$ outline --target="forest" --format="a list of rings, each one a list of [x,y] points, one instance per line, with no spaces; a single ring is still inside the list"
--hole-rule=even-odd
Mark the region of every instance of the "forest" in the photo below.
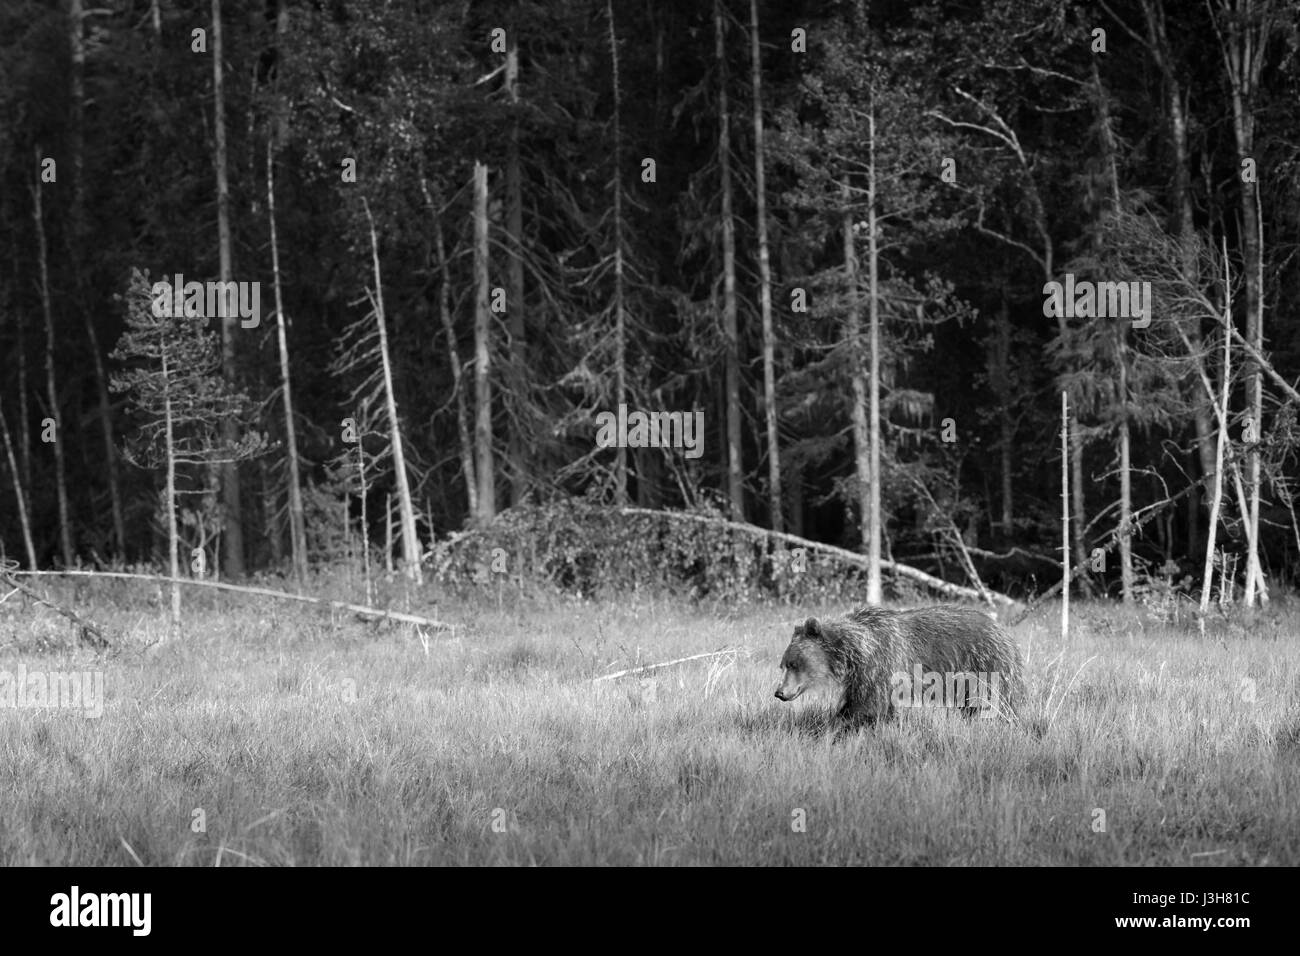
[[[700,591],[699,548],[664,535],[649,512],[688,513],[860,553],[872,601],[902,568],[986,591],[1035,594],[1070,570],[1075,592],[1134,600],[1159,588],[1260,602],[1300,574],[1297,492],[1300,262],[1300,8],[1290,0],[1070,0],[470,2],[11,0],[0,12],[0,355],[0,548],[28,569],[147,567],[232,580],[363,560],[416,577],[458,574],[449,546],[477,532],[514,555],[562,537],[589,560],[546,572],[561,584],[603,571],[602,540],[644,551],[633,575],[675,575]],[[741,569],[770,588],[761,560]]]
[[[1250,883],[1179,880],[1217,904],[1171,925],[1171,882],[1115,875],[1101,885],[1079,867],[1294,866],[1300,860],[1300,0],[5,0],[0,4],[0,866],[1041,866],[1008,893],[1004,877],[944,896],[1021,933],[1163,917],[1163,925],[1248,926]],[[871,890],[885,921],[933,921],[934,891],[890,878]],[[99,876],[59,876],[38,907],[10,907],[57,927]],[[157,916],[193,922],[189,900],[222,892],[159,876]],[[269,923],[297,934],[303,878],[278,879]],[[372,933],[374,921],[354,904],[340,919]]]

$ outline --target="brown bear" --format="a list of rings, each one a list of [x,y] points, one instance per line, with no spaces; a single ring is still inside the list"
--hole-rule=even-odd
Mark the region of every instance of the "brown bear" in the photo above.
[[[781,660],[784,676],[775,696],[782,701],[792,701],[810,687],[826,681],[835,685],[842,694],[838,717],[850,724],[868,723],[894,716],[896,705],[944,705],[961,709],[963,713],[1010,714],[1023,693],[1023,663],[1019,647],[994,620],[976,609],[953,605],[940,605],[900,612],[867,605],[842,618],[819,621],[813,617],[795,628],[794,636]]]

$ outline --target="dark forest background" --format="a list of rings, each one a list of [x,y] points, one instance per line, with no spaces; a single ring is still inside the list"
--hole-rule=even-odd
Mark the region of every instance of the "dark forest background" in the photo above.
[[[1292,587],[1299,572],[1297,380],[1300,376],[1300,4],[1281,0],[890,2],[647,0],[561,2],[4,0],[0,10],[0,540],[9,558],[42,566],[163,564],[169,541],[157,386],[185,398],[186,459],[174,462],[182,556],[202,547],[224,577],[355,557],[361,530],[393,562],[413,526],[423,552],[461,532],[511,522],[534,542],[568,504],[694,510],[868,553],[875,526],[884,558],[960,580],[965,552],[992,587],[1023,592],[1060,577],[1062,390],[1072,414],[1073,545],[1082,588],[1132,597],[1153,580],[1200,584],[1218,471],[1223,474],[1216,540],[1249,598],[1252,541],[1267,588]],[[261,324],[153,329],[173,359],[163,375],[140,285],[176,275],[261,283]],[[690,460],[678,449],[597,447],[597,414],[618,408],[705,413],[704,455]],[[1153,284],[1151,323],[1044,316],[1044,284],[1065,277]],[[1235,326],[1226,430],[1214,410],[1224,369],[1224,310]],[[761,85],[754,85],[753,25],[761,45]],[[475,164],[487,167],[486,192],[475,193]]]

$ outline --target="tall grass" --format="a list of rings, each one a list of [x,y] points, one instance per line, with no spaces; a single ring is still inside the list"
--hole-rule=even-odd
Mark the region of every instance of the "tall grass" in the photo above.
[[[773,698],[778,659],[796,619],[843,608],[752,608],[720,615],[639,596],[602,604],[558,601],[440,608],[441,617],[461,624],[451,636],[334,617],[325,612],[212,596],[190,602],[182,639],[148,646],[166,630],[160,615],[127,592],[79,591],[97,615],[128,634],[127,645],[105,656],[75,649],[59,619],[13,601],[0,606],[0,668],[103,669],[108,699],[100,720],[58,710],[0,709],[0,864],[155,865],[476,864],[1299,864],[1300,852],[1300,614],[1269,611],[1206,636],[1108,606],[1080,607],[1069,643],[1061,643],[1048,610],[1012,632],[1026,652],[1028,701],[1017,724],[914,711],[892,724],[840,737],[825,730],[826,697],[782,704]],[[731,646],[737,653],[593,685],[601,673]]]

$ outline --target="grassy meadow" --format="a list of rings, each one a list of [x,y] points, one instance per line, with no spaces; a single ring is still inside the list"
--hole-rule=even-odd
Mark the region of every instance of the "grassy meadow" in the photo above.
[[[727,614],[636,595],[598,603],[560,600],[443,605],[437,615],[457,625],[450,636],[259,598],[187,592],[184,634],[166,642],[161,606],[133,585],[43,583],[43,588],[124,635],[118,647],[100,654],[76,645],[66,621],[16,595],[0,605],[0,672],[103,670],[106,702],[98,720],[64,709],[0,708],[0,865],[813,864],[1300,865],[1300,610],[1293,606],[1211,621],[1203,638],[1190,621],[1166,622],[1150,611],[1076,603],[1069,641],[1059,639],[1059,607],[1044,607],[1011,631],[1026,653],[1028,700],[1016,725],[925,711],[839,739],[821,730],[826,697],[781,704],[773,698],[779,656],[797,619],[847,608],[758,606]],[[734,653],[595,684],[601,674],[724,648]]]

